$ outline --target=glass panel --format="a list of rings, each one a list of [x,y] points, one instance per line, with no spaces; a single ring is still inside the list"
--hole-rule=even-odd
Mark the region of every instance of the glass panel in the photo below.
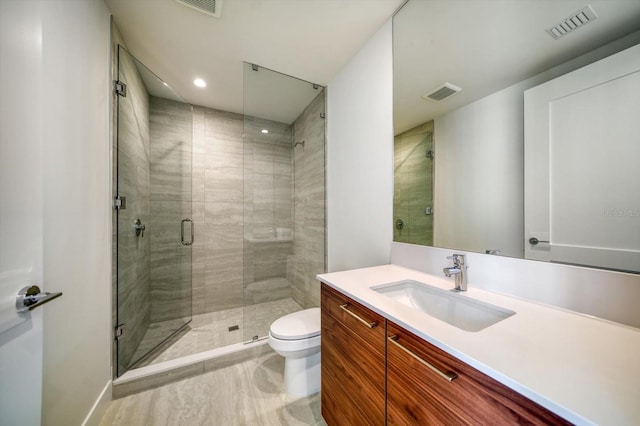
[[[314,275],[325,271],[325,183],[324,88],[320,86],[260,67],[244,63],[244,226],[243,251],[244,259],[243,284],[244,318],[243,337],[246,342],[265,337],[271,323],[282,315],[305,308],[319,305],[319,285]]]
[[[118,80],[126,85],[126,96],[117,96],[117,195],[125,200],[125,208],[116,210],[117,220],[117,299],[116,324],[122,325],[122,334],[117,340],[117,376],[123,374],[126,370],[149,362],[148,353],[179,330],[191,320],[191,245],[192,224],[191,213],[192,108],[125,49],[118,46]]]

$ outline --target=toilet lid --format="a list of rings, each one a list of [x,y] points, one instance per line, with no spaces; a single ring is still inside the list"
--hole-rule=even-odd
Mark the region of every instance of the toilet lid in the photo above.
[[[292,313],[279,318],[271,324],[270,332],[273,337],[284,340],[295,340],[309,338],[320,335],[320,308],[312,308]]]

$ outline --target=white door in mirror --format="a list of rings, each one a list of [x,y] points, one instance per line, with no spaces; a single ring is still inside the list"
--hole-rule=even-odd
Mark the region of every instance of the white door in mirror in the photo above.
[[[531,89],[525,92],[525,258],[600,267],[636,272],[640,270],[640,169],[637,164],[640,154],[637,132],[637,123],[640,111],[640,46],[638,45]]]

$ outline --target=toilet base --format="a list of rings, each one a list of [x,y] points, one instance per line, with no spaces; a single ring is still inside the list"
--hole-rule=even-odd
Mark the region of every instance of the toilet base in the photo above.
[[[291,396],[300,397],[307,397],[320,391],[321,378],[320,359],[320,350],[316,353],[305,358],[285,358],[284,380],[286,392]]]

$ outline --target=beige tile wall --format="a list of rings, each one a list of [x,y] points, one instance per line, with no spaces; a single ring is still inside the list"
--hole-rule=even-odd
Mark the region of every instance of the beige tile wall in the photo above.
[[[433,205],[433,174],[434,160],[427,158],[426,152],[434,149],[433,139],[434,129],[434,122],[430,121],[396,136],[394,142],[394,200],[393,217],[394,241],[425,245],[433,245],[433,216],[436,206]],[[395,223],[397,219],[403,219],[404,229],[397,229]],[[433,215],[426,215],[425,210],[429,205],[433,210]]]
[[[193,109],[193,203],[196,222],[196,241],[193,248],[193,300],[194,314],[212,312],[292,296],[303,306],[319,306],[319,288],[314,275],[325,270],[324,231],[324,120],[319,117],[324,110],[324,97],[322,93],[292,125],[199,107]],[[297,159],[299,169],[294,178],[294,128],[299,137],[308,141]],[[292,239],[276,235],[276,228],[290,229]],[[262,134],[261,129],[269,129],[269,134]],[[294,189],[300,193],[294,198]]]
[[[242,306],[243,249],[243,197],[244,189],[243,176],[243,119],[242,115],[200,107],[193,107],[193,206],[196,234],[193,249],[193,304],[194,314],[212,312]]]
[[[293,299],[305,308],[320,306],[320,286],[315,276],[326,271],[325,232],[325,119],[320,116],[326,111],[324,89],[303,112],[293,125],[294,131],[294,142],[305,141],[304,146],[299,145],[294,148],[294,226],[293,256],[289,259],[287,277],[292,284],[291,293]]]
[[[191,317],[191,302],[192,248],[181,243],[181,220],[191,218],[192,177],[192,107],[185,103],[150,96],[150,102],[150,202],[151,210],[146,222],[147,230],[145,231],[150,242],[151,270],[150,274],[151,300],[151,322],[153,323]],[[185,225],[186,235],[184,239],[189,240],[189,226]]]

